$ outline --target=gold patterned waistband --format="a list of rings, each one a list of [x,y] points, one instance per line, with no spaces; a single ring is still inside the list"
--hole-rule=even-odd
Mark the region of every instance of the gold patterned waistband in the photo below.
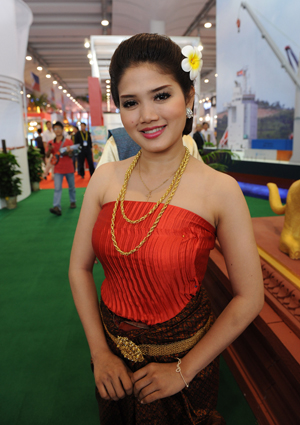
[[[209,318],[205,325],[196,332],[192,337],[182,340],[167,344],[156,345],[152,344],[147,344],[137,345],[126,337],[116,336],[112,335],[108,330],[102,318],[102,322],[106,331],[108,335],[116,345],[119,349],[124,357],[134,362],[140,362],[144,361],[144,355],[151,356],[164,356],[176,354],[186,351],[194,347],[205,334],[209,330],[211,323],[211,318]]]

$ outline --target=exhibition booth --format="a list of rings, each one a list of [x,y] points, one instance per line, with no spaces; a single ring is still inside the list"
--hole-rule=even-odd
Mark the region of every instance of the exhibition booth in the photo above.
[[[300,38],[300,28],[296,22],[299,14],[292,14],[290,27],[295,33],[289,33],[289,23],[282,22],[283,10],[287,6],[276,0],[276,10],[269,0],[258,9],[260,1],[254,0],[255,7],[239,0],[217,0],[217,46],[216,91],[208,93],[198,77],[195,81],[195,90],[192,137],[197,125],[208,122],[216,143],[207,140],[200,154],[220,160],[229,152],[231,159],[226,164],[226,172],[237,180],[245,196],[252,198],[253,205],[258,200],[271,200],[262,214],[260,210],[252,220],[265,286],[265,306],[260,314],[246,330],[223,354],[227,364],[259,423],[263,425],[297,424],[299,419],[300,363],[300,105],[300,77],[299,54],[291,54],[292,48],[286,45],[286,31],[292,41]],[[88,93],[82,105],[72,99],[79,109],[75,112],[66,108],[62,85],[51,107],[51,93],[42,110],[30,109],[31,95],[24,81],[24,68],[29,29],[34,15],[22,0],[14,0],[5,9],[6,21],[0,28],[1,39],[7,39],[8,43],[0,43],[1,60],[0,67],[0,137],[0,152],[13,154],[19,165],[22,192],[17,197],[18,203],[31,196],[31,190],[27,153],[28,145],[34,144],[37,128],[45,128],[46,121],[62,120],[69,132],[82,119],[87,123],[92,135],[95,166],[100,159],[107,140],[108,131],[122,126],[119,110],[112,101],[109,71],[110,60],[116,48],[128,35],[91,35],[88,40],[91,70],[88,80]],[[218,242],[209,259],[208,269],[203,282],[210,296],[215,316],[220,315],[233,296],[222,250]],[[201,40],[199,36],[171,36],[172,40],[181,47],[191,45],[200,50]],[[0,210],[7,207],[6,199],[0,194]],[[77,184],[82,194],[88,182],[81,181]],[[53,188],[54,183],[46,182],[44,188]],[[272,20],[267,19],[271,8],[274,13]],[[294,10],[300,13],[298,2]],[[53,247],[57,247],[56,240],[52,240]],[[260,209],[259,201],[254,208]]]

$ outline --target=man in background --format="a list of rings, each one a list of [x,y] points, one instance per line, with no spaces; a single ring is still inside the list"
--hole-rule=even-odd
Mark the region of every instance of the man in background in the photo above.
[[[214,144],[215,146],[217,145],[214,133],[213,131],[209,129],[209,124],[208,122],[204,122],[202,125],[202,128],[201,133],[203,137],[204,137],[206,142]]]
[[[51,213],[61,217],[61,206],[62,184],[64,176],[66,177],[69,188],[70,208],[72,209],[76,208],[76,198],[74,174],[74,169],[72,157],[72,152],[70,148],[73,144],[72,140],[64,138],[64,127],[61,122],[57,121],[53,127],[56,137],[48,143],[47,157],[50,157],[51,153],[57,159],[57,163],[54,167],[54,180],[55,188],[54,192],[53,207],[49,209]],[[59,150],[66,147],[66,152],[62,153]]]
[[[85,159],[87,160],[89,167],[90,175],[91,177],[95,169],[93,164],[92,147],[92,142],[90,133],[86,129],[86,124],[82,122],[81,125],[81,130],[75,134],[75,143],[80,145],[81,149],[78,155],[78,173],[83,179],[85,175]]]
[[[76,150],[73,155],[73,163],[75,172],[78,171],[78,154]],[[79,128],[77,126],[73,126],[73,131],[71,133],[71,139],[73,142],[74,145],[75,143],[75,137],[78,132],[79,132]]]
[[[40,150],[40,154],[42,155],[44,164],[46,164],[45,159],[45,149],[43,141],[41,134],[42,134],[42,130],[40,127],[37,131],[38,135],[39,136],[35,138],[36,147]]]
[[[194,134],[193,135],[193,139],[195,140],[198,150],[202,150],[203,146],[205,142],[205,139],[201,132],[202,128],[202,124],[197,124],[196,126],[196,130]]]

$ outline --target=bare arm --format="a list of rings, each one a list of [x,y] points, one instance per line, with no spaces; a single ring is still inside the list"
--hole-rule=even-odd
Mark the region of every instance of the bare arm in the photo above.
[[[185,357],[182,362],[182,370],[185,370],[187,379],[190,380],[236,339],[254,319],[262,309],[264,301],[264,292],[261,268],[250,216],[246,202],[240,190],[236,181],[226,176],[226,191],[219,190],[218,198],[220,207],[218,217],[217,236],[222,249],[233,291],[233,299],[220,315],[211,329],[204,337]]]
[[[219,187],[215,190],[214,199],[217,227],[217,234],[225,259],[233,291],[233,298],[218,318],[210,330],[182,360],[181,369],[186,381],[189,382],[239,336],[258,314],[262,308],[264,300],[263,291],[263,284],[260,263],[252,229],[252,225],[248,209],[244,198],[236,182],[228,176],[223,176],[218,182]],[[151,364],[133,374],[134,390],[135,394],[145,403],[149,403],[157,399],[172,395],[184,388],[184,384],[179,374],[175,373],[176,364],[172,363],[167,365],[159,364]],[[156,387],[156,391],[151,390]]]
[[[92,273],[95,257],[92,245],[92,232],[94,224],[101,209],[101,200],[99,194],[99,186],[105,187],[106,182],[109,177],[109,173],[106,166],[105,171],[97,170],[94,174],[86,191],[74,239],[71,255],[69,271],[69,276],[71,288],[75,304],[86,335],[94,365],[95,381],[101,396],[106,399],[111,398],[115,400],[125,396],[124,388],[127,394],[131,394],[132,386],[127,369],[122,361],[117,357],[112,354],[107,344],[99,311],[99,303],[95,284]]]

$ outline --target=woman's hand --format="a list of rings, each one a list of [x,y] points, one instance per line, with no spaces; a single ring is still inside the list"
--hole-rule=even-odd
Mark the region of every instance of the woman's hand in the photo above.
[[[177,393],[183,389],[185,385],[179,373],[176,372],[177,363],[168,363],[164,364],[160,363],[151,363],[139,370],[132,375],[132,382],[134,385],[134,394],[142,404],[147,404],[159,399],[171,396]]]
[[[133,385],[131,380],[132,372],[119,357],[115,356],[109,349],[108,351],[102,352],[100,356],[93,358],[95,382],[101,397],[106,400],[112,400],[116,401],[123,398],[127,395],[131,395],[133,391]]]

